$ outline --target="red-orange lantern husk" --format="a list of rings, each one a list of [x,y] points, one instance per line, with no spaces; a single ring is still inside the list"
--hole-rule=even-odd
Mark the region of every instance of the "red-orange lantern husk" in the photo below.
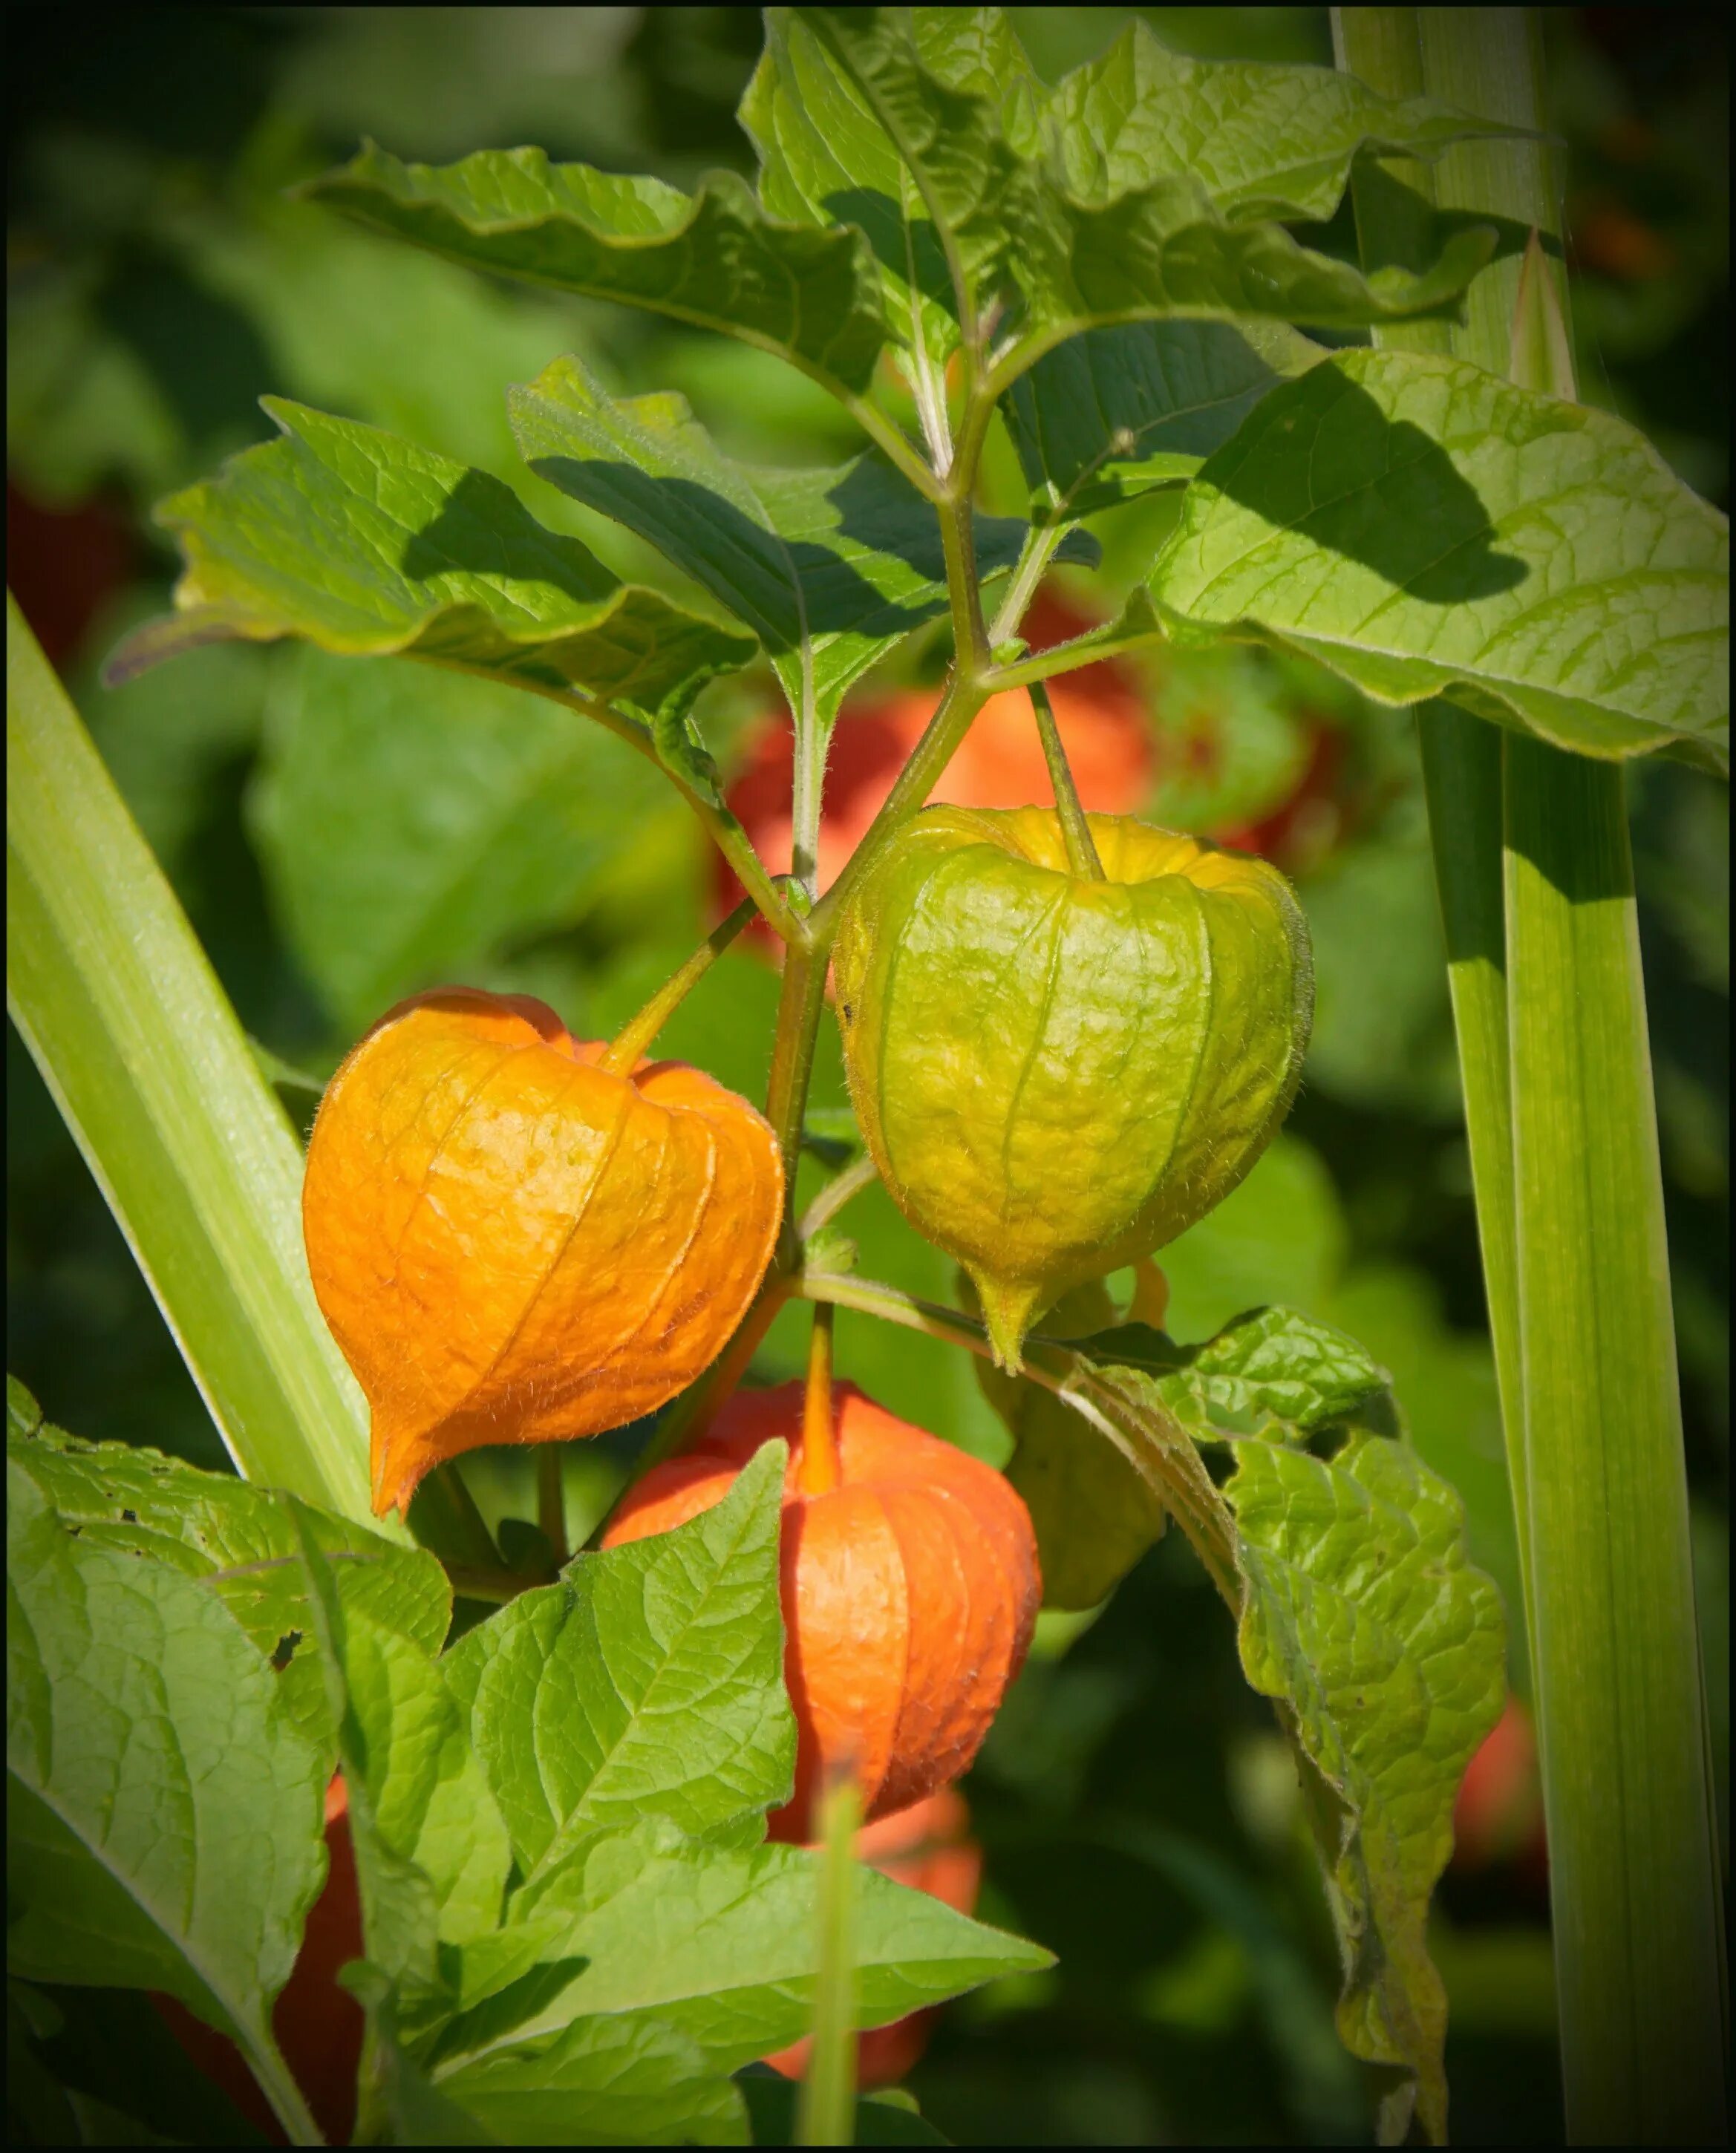
[[[627,1495],[603,1541],[610,1547],[672,1529],[715,1504],[763,1441],[780,1438],[790,1443],[782,1544],[782,1599],[787,1629],[786,1674],[799,1733],[794,1797],[770,1822],[774,1838],[807,1840],[813,1796],[827,1772],[854,1769],[868,1822],[906,1808],[956,1779],[972,1762],[1029,1645],[1041,1592],[1035,1535],[1024,1504],[999,1472],[883,1409],[848,1382],[832,1387],[838,1484],[822,1494],[802,1490],[804,1387],[797,1382],[770,1391],[736,1392],[695,1449],[654,1468]]]

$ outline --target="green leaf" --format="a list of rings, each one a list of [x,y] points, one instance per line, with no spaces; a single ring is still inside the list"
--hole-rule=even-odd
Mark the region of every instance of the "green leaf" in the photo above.
[[[176,1570],[89,1542],[59,1520],[30,1474],[8,1460],[8,1895],[19,1911],[8,1929],[8,1968],[23,1979],[166,1991],[241,2044],[286,2117],[310,2128],[271,2041],[269,2005],[291,1971],[305,1917],[323,1876],[322,1760],[280,1707],[273,1673],[211,1595]]]
[[[440,1963],[439,1914],[432,1881],[394,1840],[389,1823],[412,1820],[442,1743],[445,1694],[437,1671],[405,1637],[345,1611],[329,1560],[320,1549],[314,1520],[293,1497],[288,1502],[306,1587],[307,1601],[346,1788],[365,1952],[369,1962],[390,1980],[406,2017],[439,2013],[452,1998]],[[369,2081],[370,2058],[364,2050],[361,2084]]]
[[[1518,389],[1466,363],[1422,354],[1372,351],[1345,353],[1269,394],[1190,486],[1179,523],[1153,569],[1152,588],[1174,633],[1259,635],[1316,657],[1377,700],[1402,704],[1441,693],[1487,718],[1581,752],[1612,758],[1667,747],[1710,769],[1728,768],[1728,539],[1726,519],[1683,487],[1643,438],[1614,416]]]
[[[295,654],[272,701],[264,757],[247,802],[249,825],[279,917],[299,963],[348,1036],[356,1036],[384,1007],[431,983],[475,976],[502,946],[575,923],[604,893],[629,903],[687,835],[685,811],[651,763],[598,726],[575,722],[572,712],[507,686],[427,668],[338,657],[309,648]]]
[[[700,2045],[712,2069],[728,2071],[792,2043],[809,2028],[817,1936],[818,1858],[812,1850],[773,1844],[732,1850],[685,1840],[669,1825],[650,1823],[590,1841],[524,1900],[539,1913],[564,1912],[568,1926],[537,1975],[455,2023],[442,2040],[437,2076],[482,2055],[541,2040],[582,2014],[609,2013],[632,2023],[651,2018],[675,2025]],[[972,1921],[866,1868],[858,1874],[857,1938],[859,2023],[877,2026],[1005,1973],[1031,1971],[1051,1962],[1041,1948]]]
[[[358,2119],[354,2143],[419,2146],[484,2145],[495,2142],[474,2117],[435,2084],[400,2040],[397,1987],[380,1967],[362,1959],[340,1970],[339,1979],[360,2003],[365,2015],[364,2054],[359,2077]]]
[[[1363,1349],[1345,1333],[1292,1310],[1265,1307],[1240,1315],[1209,1341],[1182,1346],[1150,1326],[1133,1323],[1081,1340],[1078,1348],[1108,1367],[1125,1383],[1148,1388],[1198,1441],[1249,1435],[1291,1444],[1349,1418],[1386,1394],[1388,1379]]]
[[[275,1672],[281,1706],[304,1737],[330,1759],[336,1738],[316,1652],[309,1642],[310,1621],[295,1529],[282,1498],[229,1476],[205,1473],[147,1448],[116,1443],[90,1444],[38,1421],[27,1434],[8,1433],[8,1458],[29,1478],[82,1543],[166,1565],[200,1583],[223,1606]],[[312,1529],[330,1560],[345,1606],[412,1641],[425,1656],[438,1652],[450,1623],[451,1597],[445,1573],[430,1555],[391,1542],[346,1519],[312,1513]]]
[[[873,259],[859,233],[831,224],[819,232],[787,226],[766,215],[743,181],[726,172],[710,176],[692,197],[654,179],[617,177],[578,164],[552,165],[541,150],[482,151],[445,168],[407,164],[369,144],[353,161],[305,191],[364,223],[400,236],[475,268],[658,311],[771,349],[847,397],[866,388],[885,334]]]
[[[1144,21],[1134,20],[1101,57],[1077,69],[1056,89],[1054,102],[1061,154],[1070,184],[1082,196],[1097,200],[1136,189],[1154,172],[1191,172],[1224,216],[1235,221],[1324,221],[1336,211],[1357,154],[1430,158],[1454,141],[1522,132],[1425,98],[1388,100],[1354,76],[1324,68],[1239,61],[1198,61],[1169,49]]]
[[[410,654],[563,695],[616,702],[647,715],[686,699],[708,676],[742,664],[752,654],[748,641],[676,608],[659,593],[619,583],[579,542],[544,530],[501,481],[382,431],[270,397],[263,402],[283,437],[231,458],[218,477],[187,489],[160,506],[156,520],[177,534],[187,562],[176,591],[177,613],[128,637],[109,663],[113,679],[211,639],[271,640],[291,634],[349,654]]]
[[[1139,497],[1153,488],[1183,483],[1232,435],[1260,397],[1323,357],[1321,348],[1279,323],[1182,320],[1135,323],[1086,331],[1048,352],[1015,382],[1002,409],[1032,497],[1032,516],[1043,522],[1073,518]]]
[[[1306,1776],[1347,1967],[1338,2028],[1354,2054],[1403,2071],[1413,2085],[1416,2120],[1431,2143],[1445,2140],[1444,1994],[1426,1949],[1428,1896],[1451,1851],[1453,1804],[1467,1763],[1498,1717],[1505,1695],[1504,1618],[1496,1588],[1466,1562],[1459,1501],[1407,1448],[1377,1437],[1355,1435],[1330,1462],[1266,1443],[1236,1443],[1237,1470],[1225,1492],[1239,1529],[1238,1563],[1246,1587],[1240,1636],[1244,1667],[1254,1688],[1273,1697],[1311,1769]],[[1403,2137],[1413,2094],[1388,2102],[1386,2134]]]
[[[761,155],[761,196],[776,216],[820,226],[847,221],[866,234],[878,264],[890,333],[935,382],[960,334],[954,264],[970,288],[995,287],[1007,242],[998,201],[1020,167],[1002,128],[998,84],[1033,112],[1041,89],[1000,10],[920,8],[908,28],[890,9],[848,10],[858,22],[833,20],[835,11],[773,8],[766,11],[766,48],[738,115]]]
[[[461,1641],[444,1662],[448,1682],[468,1717],[469,1733],[530,1881],[550,1872],[585,1836],[649,1817],[664,1817],[697,1834],[758,1828],[758,1815],[788,1797],[793,1769],[794,1728],[783,1686],[778,1556],[784,1450],[766,1444],[720,1504],[674,1531],[577,1560],[557,1585],[524,1594]]]
[[[319,1314],[308,1280],[300,1228],[301,1150],[187,922],[23,618],[9,603],[8,665],[8,1007],[134,1251],[232,1457],[249,1479],[288,1487],[350,1519],[369,1519],[367,1434],[362,1397]],[[408,1539],[395,1522],[378,1529],[389,1540]]]
[[[1434,149],[1467,135],[1504,131],[1435,105],[1392,106],[1328,71],[1180,63],[1138,24],[1109,53],[1046,93],[1032,74],[999,9],[860,8],[775,10],[766,54],[741,113],[761,152],[764,196],[782,214],[821,223],[846,217],[868,232],[882,268],[893,332],[914,355],[930,435],[944,426],[940,369],[960,336],[1006,313],[1017,341],[996,360],[995,379],[1003,387],[1053,344],[1094,325],[1166,315],[1231,313],[1341,328],[1449,308],[1496,244],[1489,229],[1458,233],[1433,269],[1418,277],[1387,270],[1367,281],[1354,268],[1300,247],[1277,221],[1328,215],[1360,143],[1374,140]]]
[[[590,2017],[574,2019],[547,2046],[532,2051],[508,2050],[472,2064],[443,2079],[440,2091],[456,2100],[502,2144],[555,2145],[741,2145],[751,2142],[741,2089],[709,2064],[696,2043],[674,2028],[652,2020]]]
[[[947,574],[934,508],[878,456],[868,453],[839,468],[776,470],[742,464],[720,453],[680,395],[667,393],[617,400],[605,392],[579,359],[559,358],[532,384],[508,392],[515,430],[523,456],[539,476],[646,538],[760,637],[795,712],[817,710],[828,722],[849,685],[909,632],[947,610]],[[984,517],[975,525],[979,573],[986,578],[1012,567],[1026,532],[1022,522]]]

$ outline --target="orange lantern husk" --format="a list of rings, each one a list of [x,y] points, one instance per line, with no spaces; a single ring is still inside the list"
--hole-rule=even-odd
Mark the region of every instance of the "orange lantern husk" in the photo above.
[[[812,1800],[827,1772],[854,1768],[868,1822],[907,1807],[958,1778],[970,1764],[1028,1648],[1042,1593],[1035,1536],[1026,1506],[1002,1475],[967,1453],[886,1412],[848,1382],[832,1387],[837,1482],[821,1494],[802,1487],[804,1387],[799,1381],[768,1391],[736,1392],[695,1449],[655,1468],[629,1493],[603,1535],[608,1547],[669,1529],[714,1505],[762,1442],[778,1438],[790,1443],[781,1551],[787,1681],[799,1731],[794,1798],[770,1819],[773,1838],[807,1840]]]
[[[769,1263],[781,1220],[784,1172],[773,1132],[748,1102],[685,1064],[643,1061],[626,1073],[600,1066],[605,1045],[574,1041],[552,1010],[533,999],[447,988],[414,997],[387,1013],[345,1060],[323,1097],[309,1146],[303,1206],[307,1254],[318,1305],[369,1401],[374,1509],[402,1509],[429,1468],[473,1447],[588,1437],[650,1412],[690,1383],[717,1355],[746,1311]]]

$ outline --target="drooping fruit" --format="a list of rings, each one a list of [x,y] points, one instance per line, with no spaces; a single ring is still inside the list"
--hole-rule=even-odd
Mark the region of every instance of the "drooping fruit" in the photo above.
[[[947,1787],[912,1806],[864,1827],[857,1835],[856,1858],[909,1888],[927,1893],[966,1916],[975,1911],[981,1881],[982,1851],[970,1833],[969,1809],[957,1788]],[[858,2043],[857,2084],[864,2090],[895,2084],[904,2078],[923,2053],[936,2011],[933,2007],[861,2033]],[[805,2076],[812,2043],[806,2037],[764,2059],[771,2069],[792,2079]]]
[[[1065,1291],[1161,1247],[1212,1209],[1248,1172],[1283,1118],[1299,1078],[1311,1015],[1311,971],[1306,924],[1288,883],[1275,868],[1123,817],[1088,817],[1104,879],[1071,873],[1058,817],[1050,810],[974,811],[939,807],[915,817],[868,871],[845,907],[834,954],[837,1001],[856,1115],[883,1180],[913,1225],[965,1265],[977,1287],[997,1359],[1016,1370],[1031,1321]]]
[[[389,1011],[350,1054],[324,1095],[309,1146],[303,1196],[304,1237],[317,1299],[371,1405],[374,1509],[404,1508],[422,1474],[444,1459],[476,1446],[588,1437],[650,1412],[685,1387],[715,1357],[745,1311],[770,1261],[781,1212],[783,1169],[772,1131],[748,1102],[685,1064],[644,1061],[627,1074],[599,1066],[604,1046],[576,1041],[543,1003],[455,988],[418,995]]]
[[[769,1391],[736,1392],[695,1449],[655,1468],[629,1491],[603,1535],[608,1547],[673,1529],[715,1504],[762,1442],[778,1438],[790,1443],[781,1550],[787,1679],[799,1731],[794,1798],[771,1820],[773,1837],[807,1840],[813,1795],[827,1770],[854,1769],[868,1822],[910,1805],[959,1776],[971,1764],[1029,1644],[1041,1594],[1036,1542],[1025,1507],[998,1472],[883,1409],[848,1382],[832,1389],[837,1484],[822,1494],[802,1492],[804,1386],[795,1382]]]

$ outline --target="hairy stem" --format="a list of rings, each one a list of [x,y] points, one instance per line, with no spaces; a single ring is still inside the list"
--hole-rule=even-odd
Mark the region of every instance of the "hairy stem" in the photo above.
[[[1077,879],[1102,881],[1105,874],[1069,767],[1046,688],[1033,683],[1029,691],[1053,791],[1069,866]]]
[[[805,1243],[850,1202],[878,1178],[878,1169],[872,1158],[865,1155],[839,1172],[814,1198],[798,1223],[797,1237]]]

